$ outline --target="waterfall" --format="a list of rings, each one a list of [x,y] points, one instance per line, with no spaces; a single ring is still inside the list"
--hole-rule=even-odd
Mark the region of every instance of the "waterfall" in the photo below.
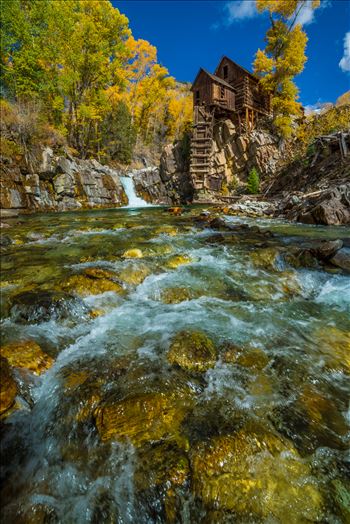
[[[132,178],[128,176],[119,177],[122,184],[128,199],[128,205],[123,207],[133,208],[137,208],[151,206],[151,205],[141,198],[137,196],[135,190],[134,183]]]

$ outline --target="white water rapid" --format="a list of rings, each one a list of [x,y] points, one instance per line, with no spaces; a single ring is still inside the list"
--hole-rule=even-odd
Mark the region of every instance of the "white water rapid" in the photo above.
[[[132,177],[124,176],[124,177],[120,177],[120,179],[128,199],[128,205],[123,207],[132,208],[138,208],[152,206],[141,198],[136,195],[134,184]]]

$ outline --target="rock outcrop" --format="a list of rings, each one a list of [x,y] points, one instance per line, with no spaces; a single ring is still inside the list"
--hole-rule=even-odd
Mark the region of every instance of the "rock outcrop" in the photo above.
[[[38,167],[36,173],[23,173],[14,160],[8,160],[1,163],[0,181],[1,187],[1,208],[18,210],[22,212],[51,210],[58,211],[83,208],[116,207],[126,204],[127,199],[117,171],[101,164],[95,160],[83,160],[74,158],[69,155],[65,156],[55,156],[51,148],[46,148],[42,154],[42,162]]]
[[[133,179],[136,193],[147,202],[158,205],[171,205],[173,202],[168,193],[164,183],[161,177],[159,168],[155,167],[148,167],[138,170],[132,170],[130,173]]]
[[[289,201],[293,205],[287,212],[288,219],[296,219],[297,221],[309,224],[335,225],[350,224],[350,181],[349,183],[334,187],[324,191],[320,191],[310,195],[305,195],[300,198],[294,196],[294,200],[287,200],[287,209]]]

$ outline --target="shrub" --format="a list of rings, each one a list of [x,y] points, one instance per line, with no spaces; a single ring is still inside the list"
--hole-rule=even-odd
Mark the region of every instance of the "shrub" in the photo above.
[[[255,167],[249,172],[249,175],[247,181],[247,187],[248,193],[252,194],[256,194],[259,193],[260,188],[260,184],[259,175]]]

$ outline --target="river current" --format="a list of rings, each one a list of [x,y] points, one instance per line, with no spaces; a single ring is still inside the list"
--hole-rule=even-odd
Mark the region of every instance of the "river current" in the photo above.
[[[39,374],[13,368],[19,385],[16,408],[1,421],[3,522],[10,523],[218,523],[350,523],[349,399],[350,391],[350,277],[329,268],[296,266],[288,262],[288,250],[312,239],[350,238],[350,228],[315,227],[272,220],[226,217],[230,222],[252,226],[244,236],[220,238],[204,221],[196,220],[202,209],[189,207],[182,216],[172,216],[161,208],[121,209],[26,216],[7,233],[13,241],[2,253],[2,345],[35,340],[51,363]],[[262,232],[271,231],[264,242],[254,236],[254,225]]]

